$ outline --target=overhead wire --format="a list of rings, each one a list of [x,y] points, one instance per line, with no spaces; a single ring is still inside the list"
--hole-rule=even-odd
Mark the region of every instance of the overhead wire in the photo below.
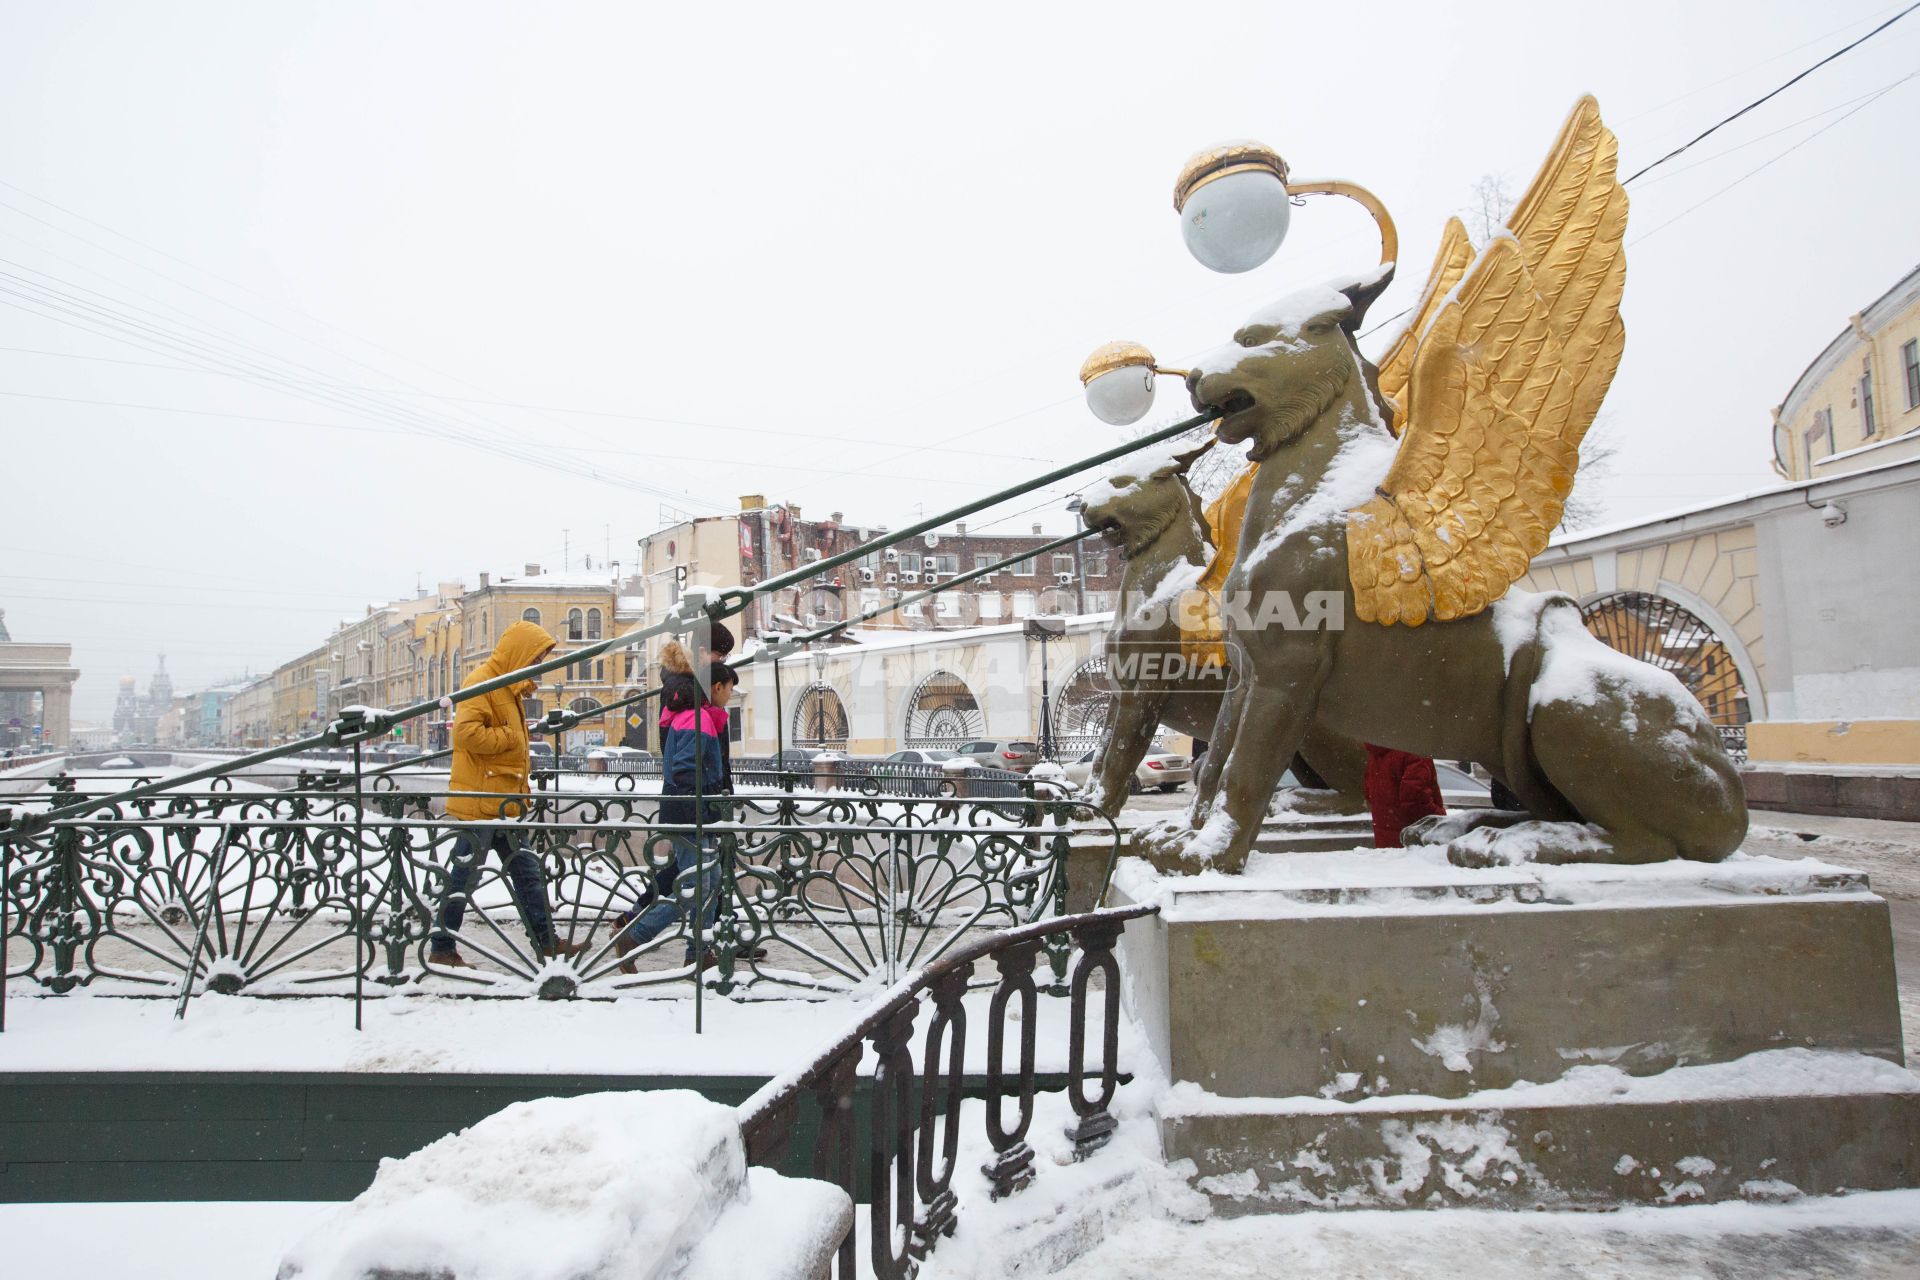
[[[1689,140],[1624,179],[1622,185],[1629,184],[1685,152],[1730,123],[1741,118],[1823,67],[1887,30],[1920,7],[1920,0],[1915,1],[1859,37],[1817,61],[1766,93],[1719,120]]]
[[[1767,160],[1668,219],[1637,235],[1627,243],[1631,246],[1640,243],[1684,218],[1765,170],[1884,97],[1896,88],[1920,75],[1920,71],[1916,71],[1877,92],[1837,118],[1806,136]]]

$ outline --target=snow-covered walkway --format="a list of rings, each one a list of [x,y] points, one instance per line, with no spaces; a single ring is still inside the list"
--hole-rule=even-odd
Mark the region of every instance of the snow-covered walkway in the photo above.
[[[1187,1224],[1155,1219],[1128,1226],[1057,1275],[1063,1280],[1161,1280],[1165,1277],[1207,1277],[1211,1280],[1275,1277],[1411,1280],[1469,1277],[1479,1280],[1591,1280],[1726,1278],[1904,1280],[1920,1275],[1920,1191],[1905,1190],[1812,1200],[1786,1205],[1730,1204],[1593,1213],[1504,1213],[1465,1209],[1254,1216]]]
[[[1664,1280],[1813,1280],[1907,1280],[1920,1274],[1920,1191],[1897,1191],[1766,1206],[1739,1204],[1628,1210],[1610,1214],[1504,1214],[1472,1210],[1367,1212],[1250,1217],[1189,1225],[1153,1219],[1125,1228],[1060,1274],[1063,1280],[1151,1280],[1168,1278],[1330,1280],[1623,1280],[1657,1276]],[[6,1239],[10,1274],[96,1276],[128,1274],[130,1256],[143,1280],[255,1280],[272,1275],[285,1248],[337,1207],[328,1203],[221,1203],[0,1205],[0,1239]],[[937,1252],[930,1273],[946,1275]]]

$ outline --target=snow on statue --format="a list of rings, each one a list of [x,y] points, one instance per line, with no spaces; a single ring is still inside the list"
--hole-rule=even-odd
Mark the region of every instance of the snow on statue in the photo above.
[[[1547,162],[1500,237],[1476,257],[1453,220],[1409,329],[1377,369],[1360,357],[1355,340],[1369,306],[1392,281],[1391,263],[1353,283],[1302,291],[1246,321],[1232,344],[1205,357],[1187,378],[1194,406],[1219,411],[1218,441],[1248,444],[1249,467],[1207,514],[1219,550],[1198,589],[1219,594],[1216,609],[1236,678],[1221,704],[1186,830],[1150,836],[1143,851],[1165,865],[1239,870],[1251,849],[1277,780],[1311,737],[1374,743],[1426,756],[1479,761],[1518,795],[1529,813],[1486,810],[1415,824],[1410,840],[1446,844],[1455,863],[1718,861],[1739,846],[1747,821],[1741,782],[1701,706],[1672,676],[1612,651],[1588,634],[1570,597],[1509,592],[1559,520],[1580,447],[1621,356],[1626,198],[1615,177],[1615,143],[1590,97],[1578,103]],[[1343,604],[1329,625],[1266,626],[1263,600],[1310,600],[1332,592]],[[1098,510],[1126,547],[1153,541],[1125,528],[1129,503],[1107,501]]]

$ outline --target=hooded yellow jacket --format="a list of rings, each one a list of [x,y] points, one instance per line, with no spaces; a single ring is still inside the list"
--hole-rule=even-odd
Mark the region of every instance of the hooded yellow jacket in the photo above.
[[[467,700],[457,705],[452,732],[453,751],[449,789],[453,792],[482,792],[504,797],[520,797],[528,791],[530,758],[529,737],[520,698],[533,694],[538,682],[529,679]],[[461,687],[468,687],[535,663],[556,641],[536,623],[517,620],[503,632],[492,655],[469,675]],[[453,795],[446,803],[449,818],[477,820],[519,816],[520,805],[504,798]]]

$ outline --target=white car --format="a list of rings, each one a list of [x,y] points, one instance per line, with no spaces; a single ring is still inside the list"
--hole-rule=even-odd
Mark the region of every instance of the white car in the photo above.
[[[1192,761],[1185,755],[1161,751],[1149,751],[1136,767],[1129,791],[1137,793],[1152,789],[1170,793],[1192,779]],[[1090,785],[1093,764],[1098,749],[1089,751],[1065,766],[1067,780],[1083,790]]]

